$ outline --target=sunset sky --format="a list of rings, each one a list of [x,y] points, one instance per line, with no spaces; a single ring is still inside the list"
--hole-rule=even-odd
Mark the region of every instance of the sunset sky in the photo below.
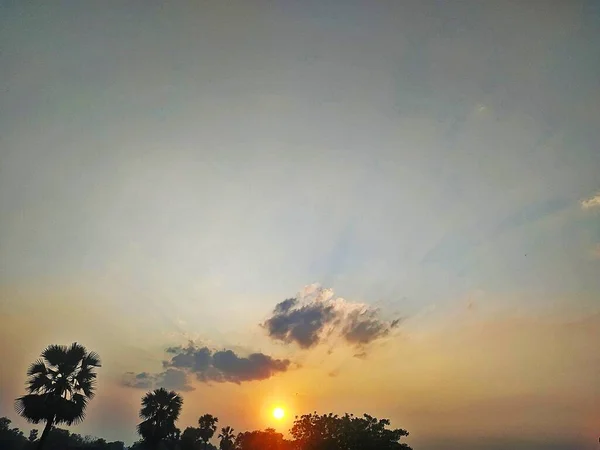
[[[599,1],[245,0],[52,2],[3,0],[0,4],[0,411],[26,430],[30,428],[14,411],[13,400],[24,393],[25,370],[47,344],[79,342],[102,356],[97,395],[90,404],[86,420],[72,431],[133,443],[142,394],[158,385],[179,391],[185,400],[179,428],[194,425],[201,414],[211,413],[238,431],[270,427],[286,432],[295,414],[312,412],[371,413],[411,432],[407,442],[417,450],[596,450],[600,428],[600,5]],[[270,414],[274,406],[284,407],[287,416],[279,423]]]

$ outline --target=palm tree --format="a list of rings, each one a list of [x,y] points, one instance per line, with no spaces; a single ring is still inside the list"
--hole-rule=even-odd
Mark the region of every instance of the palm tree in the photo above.
[[[217,428],[218,418],[213,416],[210,414],[205,414],[198,419],[199,431],[200,437],[204,444],[204,448],[206,449],[210,440],[213,436]]]
[[[230,426],[226,426],[221,429],[221,433],[217,436],[220,440],[220,450],[233,450],[234,446],[234,430]]]
[[[162,387],[146,394],[142,399],[142,407],[140,411],[140,418],[144,419],[137,427],[138,433],[142,436],[143,440],[151,446],[157,448],[161,441],[178,433],[175,424],[180,414],[183,402],[183,398],[173,391],[168,391]]]
[[[73,343],[70,347],[62,345],[52,345],[46,348],[41,354],[41,358],[31,364],[27,372],[28,379],[27,388],[28,394],[18,398],[15,402],[15,409],[20,415],[30,422],[36,424],[43,421],[47,422],[38,443],[38,450],[42,449],[49,432],[54,425],[62,424],[71,425],[83,421],[85,417],[85,409],[89,400],[93,398],[94,394],[96,377],[95,368],[100,367],[100,359],[98,354],[94,352],[88,352],[85,347],[77,343]]]

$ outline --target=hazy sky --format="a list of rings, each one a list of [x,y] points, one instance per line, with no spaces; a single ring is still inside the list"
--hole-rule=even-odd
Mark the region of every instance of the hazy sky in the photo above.
[[[291,422],[275,423],[267,415],[272,405],[283,404],[290,416],[306,412],[367,412],[410,430],[409,443],[417,449],[596,449],[600,423],[600,4],[595,1],[417,1],[291,0],[39,2],[1,0],[0,5],[0,322],[0,414],[17,421],[12,400],[23,392],[27,366],[47,344],[80,342],[102,355],[98,393],[78,431],[133,442],[141,395],[159,384],[183,391],[182,430],[207,411],[239,430],[273,426],[284,432]]]

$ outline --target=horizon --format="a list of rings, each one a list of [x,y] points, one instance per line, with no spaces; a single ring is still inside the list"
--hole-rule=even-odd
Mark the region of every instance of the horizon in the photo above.
[[[26,370],[47,345],[79,342],[102,357],[96,397],[89,403],[85,422],[69,430],[132,444],[142,395],[157,386],[176,390],[185,398],[178,428],[194,425],[207,412],[238,431],[271,428],[286,434],[295,416],[308,413],[369,413],[411,433],[405,441],[416,450],[462,449],[596,450],[600,433],[600,81],[600,4],[591,0],[524,2],[357,1],[323,0],[165,2],[151,1],[42,4],[8,1],[0,3],[0,343],[0,413],[22,429],[32,429],[14,410],[14,400],[25,393]],[[271,414],[275,406],[285,409],[279,422]]]

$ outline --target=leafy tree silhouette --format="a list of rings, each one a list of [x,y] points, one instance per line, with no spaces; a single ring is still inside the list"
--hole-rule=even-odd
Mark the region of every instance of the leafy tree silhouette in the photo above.
[[[31,429],[29,435],[28,439],[30,442],[34,442],[38,437],[38,430],[36,429]]]
[[[205,414],[200,417],[198,421],[200,438],[204,444],[204,448],[206,449],[210,440],[213,436],[217,428],[218,418],[209,414]]]
[[[402,437],[408,436],[408,432],[403,429],[387,429],[391,422],[387,419],[378,419],[366,414],[362,418],[347,414],[341,417],[333,414],[321,415],[314,413],[296,418],[291,433],[295,439],[298,446],[304,450],[335,450],[339,449],[350,450],[411,450],[407,444],[399,442]]]
[[[11,450],[13,449],[20,450],[25,448],[27,441],[22,432],[17,428],[10,428],[11,420],[5,417],[0,417],[0,449],[7,449]]]
[[[293,442],[283,438],[283,434],[276,432],[273,428],[268,428],[263,431],[252,431],[239,433],[236,439],[235,443],[237,450],[292,450],[295,448]]]
[[[221,432],[218,437],[220,440],[219,446],[220,450],[234,450],[234,440],[235,442],[234,429],[229,426],[221,428]]]
[[[175,423],[179,417],[183,402],[183,398],[173,391],[168,391],[162,387],[146,394],[142,399],[142,407],[140,411],[140,418],[144,419],[137,427],[138,432],[142,437],[145,444],[151,448],[156,449],[163,440],[170,439],[179,440],[179,430],[176,428]]]
[[[41,354],[41,358],[34,362],[29,368],[27,374],[29,378],[27,384],[28,394],[18,398],[15,403],[15,409],[19,414],[30,422],[36,424],[42,421],[46,422],[43,432],[38,442],[37,450],[41,450],[50,431],[55,424],[64,424],[71,425],[83,421],[85,417],[85,411],[88,401],[94,397],[96,374],[94,370],[100,366],[100,357],[94,352],[88,352],[85,347],[77,343],[73,343],[70,347],[62,345],[52,345],[46,348]]]
[[[197,450],[200,448],[200,444],[201,438],[199,429],[194,427],[187,427],[183,432],[181,436],[181,450]]]

